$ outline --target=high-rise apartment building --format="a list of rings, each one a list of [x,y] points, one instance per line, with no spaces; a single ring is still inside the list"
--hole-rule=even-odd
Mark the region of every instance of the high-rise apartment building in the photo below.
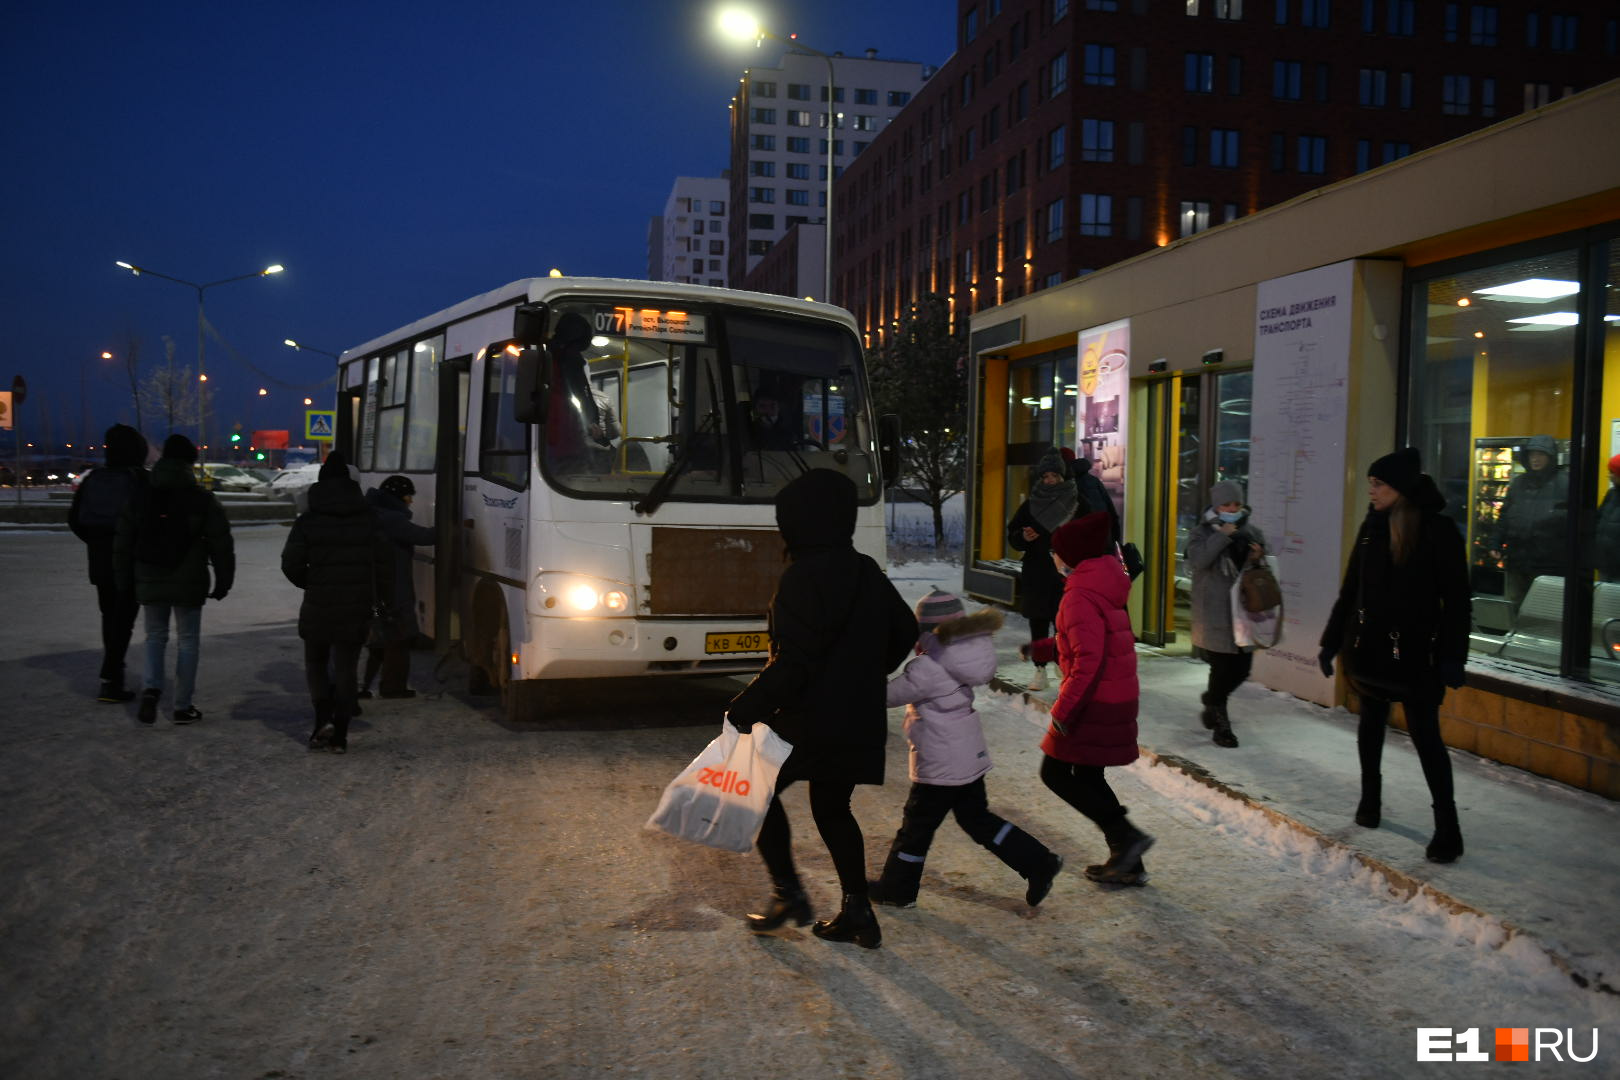
[[[730,284],[727,267],[730,184],[727,178],[677,177],[661,215],[653,218],[649,230],[649,279],[722,286]]]
[[[730,280],[741,285],[775,243],[797,224],[824,224],[827,191],[829,58],[789,51],[774,68],[752,68],[745,72],[731,107],[731,199],[734,210],[731,223]],[[833,141],[830,146],[834,177],[872,144],[924,85],[934,69],[918,62],[878,59],[870,48],[863,57],[831,55]],[[785,292],[825,299],[822,273]]]
[[[924,292],[949,294],[960,317],[1254,212],[1620,75],[1620,11],[1611,0],[1500,0],[1476,3],[1352,0],[958,0],[958,50],[839,181],[835,191],[833,300],[853,310],[872,343]],[[1480,183],[1533,183],[1534,162],[1525,162],[1526,177],[1480,177]]]

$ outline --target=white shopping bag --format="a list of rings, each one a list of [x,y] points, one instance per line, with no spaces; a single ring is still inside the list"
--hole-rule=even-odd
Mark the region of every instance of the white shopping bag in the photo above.
[[[1280,641],[1282,633],[1282,605],[1259,612],[1248,611],[1243,604],[1241,577],[1233,583],[1230,593],[1230,604],[1234,641],[1238,647],[1272,648]]]
[[[778,773],[793,747],[763,723],[755,724],[751,733],[739,733],[728,723],[722,723],[722,731],[667,787],[657,808],[646,824],[648,829],[658,829],[685,840],[731,851],[746,852],[753,846],[774,793]]]

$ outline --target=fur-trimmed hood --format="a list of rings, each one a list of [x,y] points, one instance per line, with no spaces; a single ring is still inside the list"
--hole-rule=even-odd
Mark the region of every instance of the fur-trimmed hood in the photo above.
[[[957,640],[980,634],[991,634],[1000,629],[1004,623],[1004,616],[998,609],[986,607],[975,613],[937,625],[933,632],[942,645],[948,645]]]

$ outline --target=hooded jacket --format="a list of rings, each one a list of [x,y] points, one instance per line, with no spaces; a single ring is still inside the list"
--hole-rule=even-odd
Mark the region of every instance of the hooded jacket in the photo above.
[[[1568,521],[1568,476],[1557,464],[1558,444],[1549,436],[1535,436],[1526,441],[1517,458],[1526,470],[1510,482],[1492,538],[1493,546],[1502,550],[1506,569],[1527,575],[1564,574],[1567,567],[1565,556],[1565,532]],[[1533,450],[1548,454],[1553,460],[1541,471],[1530,470],[1528,456]]]
[[[281,554],[281,570],[289,582],[304,590],[298,621],[299,636],[305,640],[338,644],[361,644],[366,640],[374,601],[388,603],[393,587],[393,552],[379,531],[378,516],[362,494],[359,484],[346,476],[332,475],[320,480],[309,489],[309,510],[296,518]]]
[[[813,469],[787,484],[776,497],[777,522],[790,559],[769,606],[770,653],[766,666],[730,704],[729,717],[744,730],[756,722],[765,722],[794,747],[778,779],[867,784],[883,783],[887,729],[884,680],[912,648],[918,637],[917,619],[874,561],[853,548],[857,495],[852,481],[833,470]]]
[[[1119,559],[1113,553],[1082,561],[1069,572],[1056,618],[1056,635],[1032,644],[1030,657],[1040,663],[1056,659],[1064,677],[1041,748],[1045,755],[1070,764],[1093,766],[1126,766],[1137,758],[1139,688],[1134,633],[1125,607],[1131,582]]]
[[[86,544],[89,580],[95,584],[113,584],[116,579],[113,563],[113,546],[119,517],[132,500],[145,490],[148,480],[145,467],[148,445],[143,437],[133,428],[118,423],[106,432],[105,466],[93,469],[82,478],[73,498],[68,517],[69,528]]]
[[[152,466],[148,488],[131,501],[120,515],[114,541],[114,572],[120,591],[134,590],[137,603],[200,607],[212,592],[222,594],[233,586],[235,569],[234,546],[228,519],[216,498],[197,484],[190,462],[164,457]],[[162,499],[184,509],[189,540],[177,564],[171,567],[138,561],[137,555],[143,518],[149,500]],[[210,589],[210,565],[215,583]]]
[[[1208,507],[1193,530],[1186,547],[1186,564],[1191,574],[1191,636],[1194,645],[1210,652],[1233,654],[1253,650],[1236,645],[1232,624],[1231,590],[1248,558],[1250,541],[1266,548],[1264,535],[1251,519],[1251,512],[1246,508],[1237,524],[1237,531],[1229,536],[1220,531],[1221,521],[1213,507]]]
[[[391,580],[390,595],[390,640],[402,640],[414,637],[419,629],[414,581],[414,546],[436,544],[436,534],[433,528],[413,524],[411,508],[399,497],[380,488],[373,488],[366,493],[365,500],[374,511],[383,536],[388,542],[392,557],[388,572]]]
[[[907,663],[899,675],[888,682],[886,701],[890,708],[907,705],[904,729],[910,746],[909,772],[912,782],[943,786],[962,786],[982,777],[993,765],[974,704],[974,687],[987,684],[997,671],[997,657],[992,636],[1004,621],[995,609],[988,609],[941,624],[918,640],[922,653]]]

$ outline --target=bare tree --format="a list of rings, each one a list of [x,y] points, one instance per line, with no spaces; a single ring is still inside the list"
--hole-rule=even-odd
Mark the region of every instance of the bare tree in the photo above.
[[[196,426],[199,420],[199,408],[206,404],[208,389],[199,383],[189,367],[174,368],[170,366],[152,369],[140,382],[137,392],[137,409],[154,417],[154,421],[166,424],[164,435]]]

